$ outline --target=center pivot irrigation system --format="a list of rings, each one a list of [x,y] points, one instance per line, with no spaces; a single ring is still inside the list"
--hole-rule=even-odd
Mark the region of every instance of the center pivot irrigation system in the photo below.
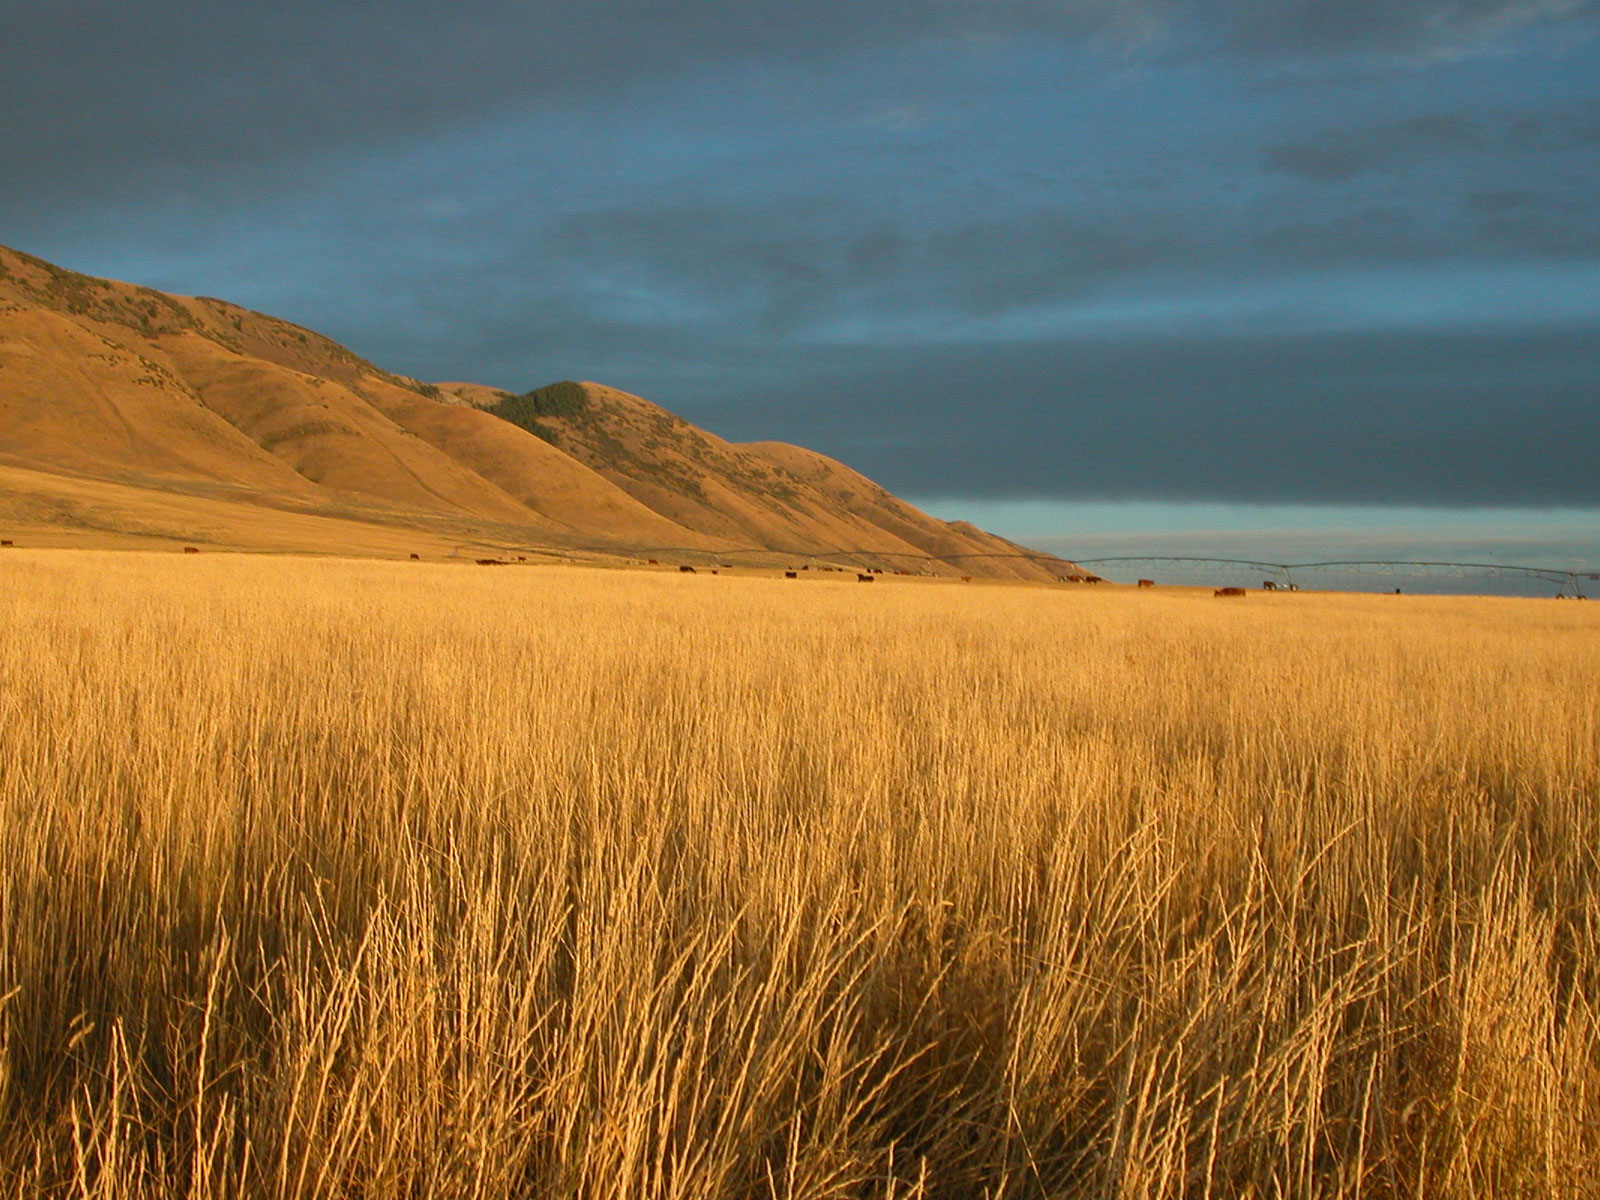
[[[1588,566],[1567,568],[1517,565],[1405,560],[1349,560],[1291,563],[1223,557],[1142,555],[1071,559],[1078,567],[1162,567],[1184,571],[1247,570],[1258,572],[1275,587],[1298,591],[1300,575],[1340,574],[1389,579],[1507,579],[1544,582],[1556,586],[1556,598],[1585,599],[1583,581],[1600,581],[1600,570]],[[472,555],[488,548],[561,560],[584,554],[658,555],[683,560],[747,559],[751,557],[854,563],[876,560],[898,560],[953,564],[959,561],[1023,559],[1058,567],[1065,561],[1053,555],[1026,552],[1006,553],[977,552],[942,555],[843,548],[825,551],[785,551],[762,547],[733,547],[711,550],[701,547],[621,547],[614,545],[551,547],[528,547],[481,541],[457,545],[451,556]],[[1085,576],[1069,576],[1062,581],[1081,581]]]
[[[1284,588],[1298,588],[1295,573],[1310,574],[1332,573],[1380,578],[1451,579],[1465,580],[1469,578],[1539,580],[1555,585],[1557,598],[1585,599],[1582,582],[1600,580],[1600,573],[1587,568],[1559,568],[1498,564],[1388,560],[1350,560],[1296,563],[1276,563],[1254,560],[1183,556],[1129,556],[1073,560],[1084,566],[1162,566],[1182,570],[1199,570],[1218,567],[1253,569],[1270,578],[1273,583]]]

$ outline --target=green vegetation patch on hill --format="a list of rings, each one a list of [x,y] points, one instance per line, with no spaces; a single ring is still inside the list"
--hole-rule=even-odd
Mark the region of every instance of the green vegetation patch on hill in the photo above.
[[[108,323],[131,327],[149,338],[195,327],[199,323],[177,299],[145,287],[120,287],[110,282],[65,269],[20,251],[13,252],[25,271],[5,270],[4,278],[21,289],[29,298],[49,308]]]
[[[543,422],[549,419],[574,419],[583,414],[589,406],[589,399],[581,384],[571,381],[560,381],[522,394],[502,393],[500,400],[485,410],[554,444],[559,439],[556,430]]]

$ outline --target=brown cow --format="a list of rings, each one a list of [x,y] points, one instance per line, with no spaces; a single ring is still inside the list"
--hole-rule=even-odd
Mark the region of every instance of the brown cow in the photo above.
[[[653,558],[647,559],[648,565],[659,565],[657,560]]]
[[[690,565],[685,564],[680,566],[679,569],[680,573],[687,573],[691,574],[696,573],[696,569]]]
[[[1246,593],[1245,589],[1241,587],[1225,587],[1214,590],[1214,596],[1219,597],[1244,597]]]
[[[1137,580],[1137,588],[1153,588],[1155,584],[1154,580],[1141,578]]]
[[[961,582],[971,582],[973,577],[969,575],[965,575],[961,577]]]
[[[411,553],[409,556],[410,561],[421,561],[421,556],[417,553]]]
[[[494,558],[488,558],[475,560],[476,565],[488,566],[497,565],[506,565],[499,560]]]
[[[857,575],[858,582],[865,582],[869,583],[874,582],[874,577],[870,574],[863,574],[858,572]]]
[[[1270,591],[1277,591],[1277,583],[1272,580],[1262,580],[1262,586],[1263,590]]]
[[[199,554],[200,550],[196,547],[190,546],[183,547],[183,554]]]
[[[793,570],[784,572],[784,577],[787,579],[798,579],[798,572]]]
[[[0,547],[14,547],[14,540],[6,539],[4,540],[0,540]]]

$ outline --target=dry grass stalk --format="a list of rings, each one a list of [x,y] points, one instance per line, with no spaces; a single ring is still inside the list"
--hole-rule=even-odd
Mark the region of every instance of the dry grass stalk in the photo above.
[[[1161,1197],[1594,1195],[1600,1148],[1600,632],[1586,606],[1510,601],[1293,596],[1223,606],[1191,595],[900,585],[878,589],[579,571],[476,572],[363,563],[18,552],[0,579],[0,1174],[15,1197]]]

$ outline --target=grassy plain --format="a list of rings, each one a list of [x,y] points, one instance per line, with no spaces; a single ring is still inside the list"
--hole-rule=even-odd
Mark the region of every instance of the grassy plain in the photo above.
[[[1543,601],[1153,592],[532,568],[17,550],[0,560],[0,1195],[107,1197],[904,1197],[1593,1196],[1600,1153],[1600,606]]]

